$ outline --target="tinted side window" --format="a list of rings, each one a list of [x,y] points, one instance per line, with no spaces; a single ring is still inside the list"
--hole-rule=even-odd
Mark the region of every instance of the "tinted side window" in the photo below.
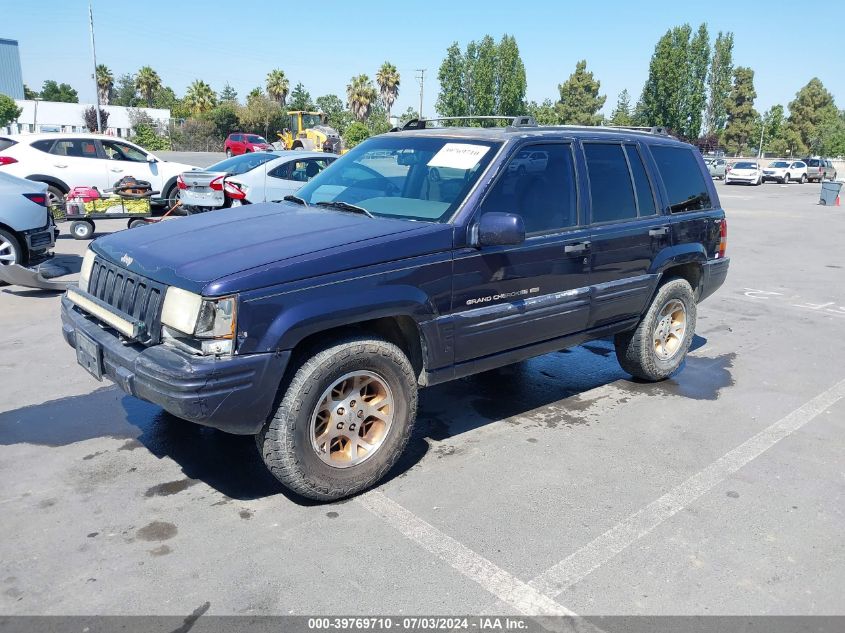
[[[55,142],[50,153],[56,155],[71,157],[90,158],[98,158],[96,146],[93,141],[78,139],[63,139]]]
[[[506,212],[521,215],[525,224],[526,233],[541,233],[570,227],[578,225],[576,184],[572,152],[570,144],[531,145],[531,164],[527,164],[525,152],[521,152],[508,163],[482,204],[481,212]]]
[[[584,148],[589,175],[592,204],[592,222],[597,223],[637,217],[637,209],[627,161],[621,145],[601,143],[585,143]]]
[[[39,150],[43,152],[49,153],[52,146],[54,142],[53,140],[38,140],[31,144],[32,147]]]
[[[668,194],[671,212],[679,212],[708,209],[712,206],[709,192],[698,164],[692,150],[681,147],[673,147],[657,145],[652,145],[650,149],[654,158]]]
[[[654,215],[657,211],[651,186],[641,157],[636,145],[630,144],[626,144],[625,148],[633,178],[640,217]]]

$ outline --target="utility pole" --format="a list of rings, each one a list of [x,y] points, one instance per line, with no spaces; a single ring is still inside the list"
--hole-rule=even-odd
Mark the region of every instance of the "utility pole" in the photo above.
[[[93,19],[92,5],[90,0],[89,1],[89,19],[90,35],[92,54],[94,72],[92,76],[94,81],[96,104],[96,111],[97,129],[98,133],[102,133],[102,126],[100,110],[99,88],[97,78],[97,66],[95,45]]]
[[[761,118],[761,132],[760,143],[758,151],[758,158],[762,158],[763,152],[763,145],[765,125],[765,120]]]
[[[420,74],[415,77],[419,82],[420,86],[420,97],[419,118],[423,119],[423,106],[424,84],[424,75],[427,69],[415,69]]]

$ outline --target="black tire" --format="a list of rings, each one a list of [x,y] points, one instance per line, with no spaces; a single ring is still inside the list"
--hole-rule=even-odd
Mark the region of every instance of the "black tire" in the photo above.
[[[176,183],[175,183],[169,187],[166,192],[162,199],[164,203],[165,208],[169,210],[178,202],[179,198],[179,192],[178,187]]]
[[[617,359],[624,370],[634,377],[649,381],[659,381],[665,379],[678,369],[685,357],[694,336],[697,310],[693,289],[685,279],[673,278],[663,283],[659,288],[646,314],[634,330],[617,334],[614,341]],[[659,312],[674,300],[680,301],[685,309],[686,325],[683,336],[672,356],[666,360],[659,358],[655,349],[654,341],[655,332],[659,324]]]
[[[230,148],[227,148],[226,150],[226,154],[227,158],[231,158],[233,155],[233,154]]]
[[[807,182],[807,178],[806,174],[802,174],[801,179],[800,177],[799,183],[803,185],[804,184]],[[820,180],[819,181],[820,183]]]
[[[256,437],[256,443],[267,467],[280,482],[301,496],[320,501],[332,501],[353,495],[370,487],[380,480],[396,462],[407,444],[415,422],[417,405],[417,387],[414,370],[405,354],[395,344],[365,336],[353,336],[330,344],[301,362],[286,388],[276,411]],[[311,422],[324,392],[347,374],[358,371],[372,372],[383,378],[392,391],[394,408],[393,419],[381,443],[371,456],[357,464],[344,468],[334,467],[324,462],[312,445]]]
[[[129,220],[127,224],[128,229],[131,229],[143,226],[148,223],[144,220],[139,218],[135,218]]]
[[[74,239],[83,240],[91,239],[93,237],[95,229],[95,224],[91,221],[74,221],[70,227],[70,232]]]
[[[790,180],[790,175],[788,172],[784,177],[782,183],[785,184],[789,184]]]
[[[0,259],[0,265],[23,264],[25,259],[25,252],[19,240],[16,235],[4,229],[0,229]]]
[[[59,206],[61,207],[64,203],[64,192],[56,186],[52,185],[48,185],[47,192],[48,201],[47,207]]]

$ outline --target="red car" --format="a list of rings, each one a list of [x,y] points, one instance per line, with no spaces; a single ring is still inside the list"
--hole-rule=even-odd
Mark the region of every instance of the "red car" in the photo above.
[[[271,150],[272,146],[262,137],[256,134],[236,133],[231,133],[226,139],[224,145],[224,149],[228,157],[251,152]]]

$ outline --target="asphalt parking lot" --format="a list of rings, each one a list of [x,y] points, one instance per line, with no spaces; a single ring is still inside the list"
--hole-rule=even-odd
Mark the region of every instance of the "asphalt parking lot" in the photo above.
[[[382,614],[841,614],[845,564],[842,531],[845,520],[845,282],[845,208],[817,206],[819,185],[726,186],[717,184],[729,221],[730,274],[726,286],[700,306],[697,337],[682,372],[660,384],[636,383],[620,370],[609,343],[600,341],[421,392],[419,427],[406,456],[384,484],[354,500],[318,506],[289,496],[265,470],[251,438],[228,435],[180,421],[87,376],[60,335],[57,294],[0,287],[0,613],[5,614]],[[86,244],[61,236],[56,263],[77,271]],[[122,228],[123,221],[97,224],[100,232]]]

